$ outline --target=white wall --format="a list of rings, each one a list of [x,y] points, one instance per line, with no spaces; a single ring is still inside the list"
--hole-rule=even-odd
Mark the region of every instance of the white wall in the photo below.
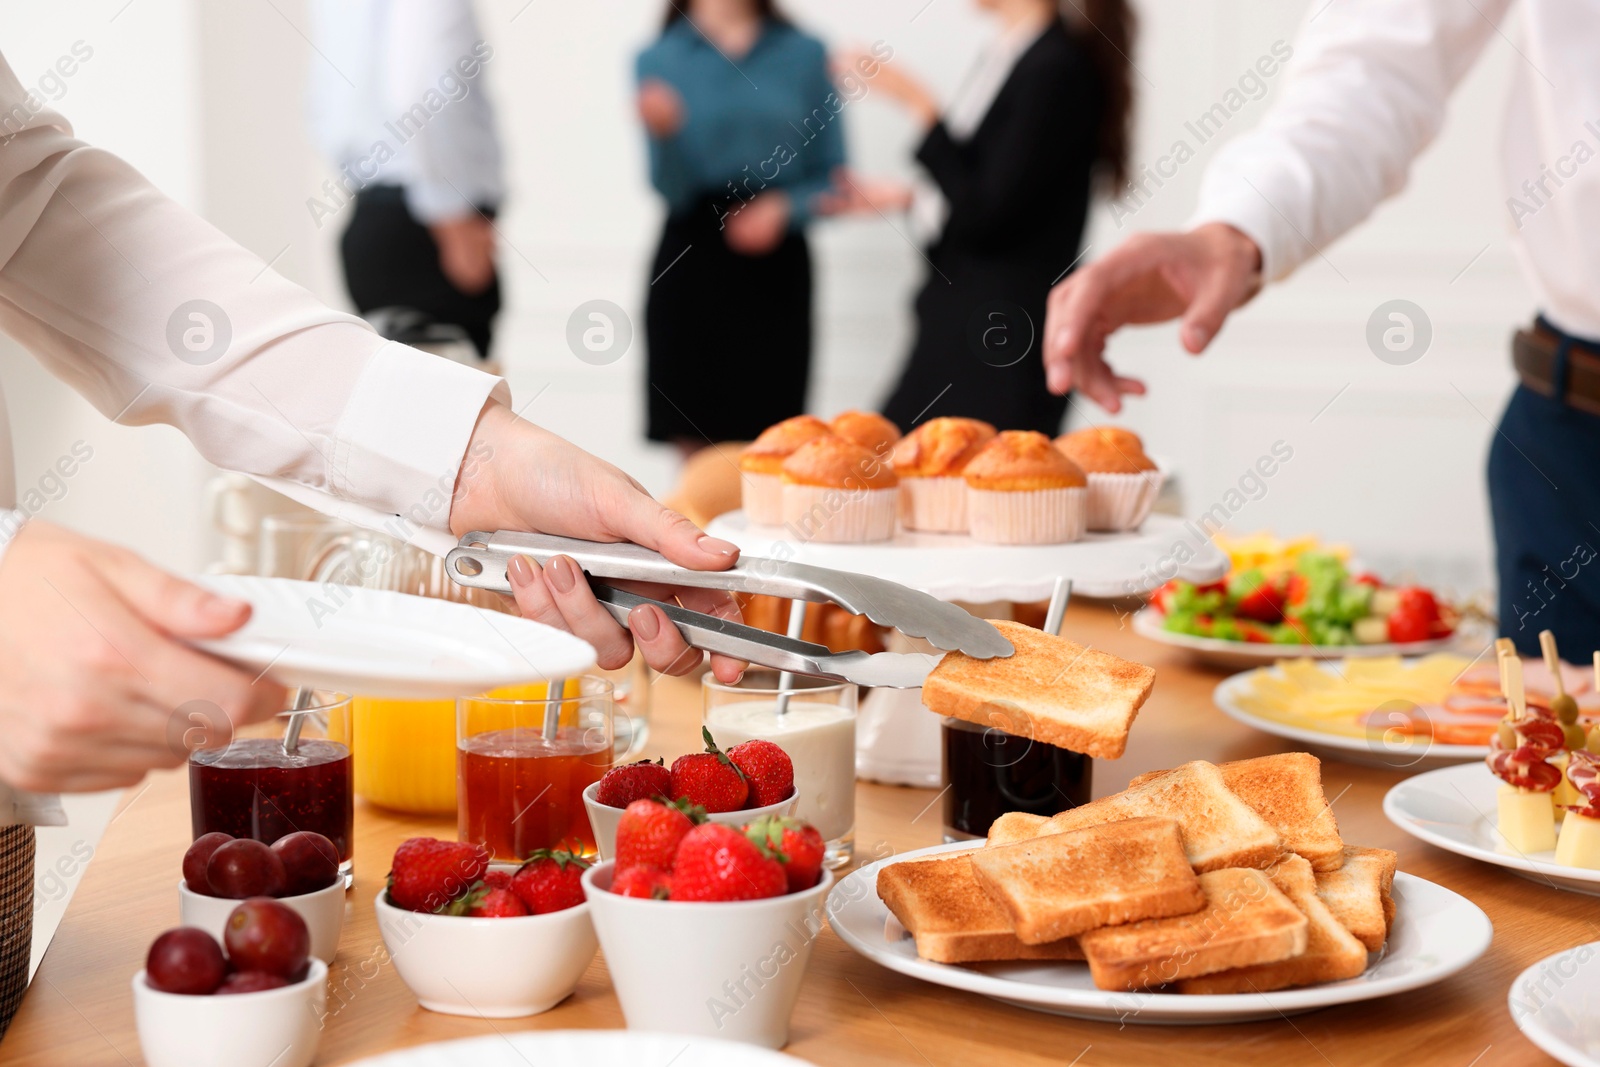
[[[1355,541],[1372,557],[1487,578],[1488,540],[1481,472],[1491,426],[1510,383],[1504,350],[1507,332],[1532,309],[1509,258],[1491,163],[1513,51],[1493,37],[1486,57],[1464,85],[1444,134],[1419,165],[1411,189],[1352,236],[1325,251],[1339,273],[1318,260],[1240,314],[1202,362],[1181,354],[1170,327],[1132,332],[1114,342],[1115,360],[1150,377],[1153,396],[1132,406],[1124,420],[1146,433],[1151,449],[1179,459],[1193,508],[1205,508],[1276,439],[1291,443],[1296,457],[1237,521],[1241,529],[1315,530]],[[641,442],[640,348],[607,368],[583,365],[564,347],[565,318],[579,302],[604,296],[638,312],[658,218],[627,93],[631,54],[654,31],[662,0],[590,0],[578,5],[479,0],[484,31],[497,50],[486,76],[500,110],[514,198],[502,218],[507,299],[498,352],[520,397],[548,388],[526,413],[666,489],[675,471],[670,456]],[[97,51],[60,104],[85,136],[131,157],[160,184],[327,300],[343,301],[332,255],[333,226],[318,232],[303,205],[327,174],[304,138],[301,87],[310,51],[302,0],[138,0],[110,22],[125,0],[65,5],[6,4],[5,54],[25,79],[81,37]],[[171,431],[111,429],[0,341],[0,360],[17,418],[23,482],[81,436],[96,444],[97,458],[47,516],[130,541],[173,566],[201,566],[209,549],[194,502],[203,467]],[[875,219],[826,224],[817,231],[820,345],[813,408],[822,414],[878,400],[908,344],[908,299],[921,279],[922,260],[900,235]],[[1278,38],[1290,38],[1306,3],[1144,0],[1137,160],[1151,160]],[[986,31],[965,0],[789,0],[791,12],[838,44],[888,41],[903,64],[951,92]],[[1419,302],[1434,320],[1434,349],[1417,365],[1383,365],[1365,349],[1363,326],[1376,304],[1399,295]],[[871,95],[846,113],[855,166],[906,175],[913,132],[900,113]],[[1211,145],[1120,230],[1103,204],[1093,212],[1092,256],[1135,228],[1178,226],[1186,216]],[[1237,115],[1228,133],[1254,122],[1266,100]]]

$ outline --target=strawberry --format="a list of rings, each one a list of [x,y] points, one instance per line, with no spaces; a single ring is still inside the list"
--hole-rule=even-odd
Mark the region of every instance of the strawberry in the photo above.
[[[482,846],[418,837],[403,842],[396,850],[388,878],[388,897],[393,906],[415,911],[439,912],[482,878],[487,871],[490,855]]]
[[[659,796],[667,797],[671,790],[671,773],[659,759],[653,762],[647,760],[610,769],[600,781],[596,796],[599,803],[616,808],[625,808],[635,800]]]
[[[659,869],[644,867],[630,867],[620,871],[614,878],[611,891],[619,895],[638,898],[664,900],[669,898],[672,882],[671,875]]]
[[[533,914],[543,914],[567,909],[584,903],[585,897],[581,883],[582,873],[590,867],[586,861],[564,850],[541,849],[534,851],[512,877],[510,889]]]
[[[758,739],[745,742],[728,750],[728,758],[747,780],[749,792],[746,807],[764,807],[788,799],[794,791],[794,770],[792,761],[786,752],[774,742]]]
[[[446,913],[476,918],[515,917],[527,916],[530,912],[521,899],[509,889],[490,886],[480,882],[473,890],[447,907]]]
[[[746,826],[745,833],[755,842],[773,852],[785,872],[788,893],[813,887],[820,881],[825,852],[825,844],[820,832],[813,826],[793,817],[765,816]]]
[[[683,802],[668,804],[658,800],[645,799],[632,802],[619,819],[615,837],[615,855],[618,870],[639,866],[666,871],[672,868],[680,841],[698,823],[706,819],[703,809],[692,807]]]
[[[786,891],[787,881],[782,867],[769,851],[732,827],[722,824],[708,823],[691,829],[680,844],[674,866],[669,899],[676,901],[732,901],[758,899],[781,895]]]
[[[685,799],[709,812],[718,813],[742,810],[748,797],[748,785],[742,773],[716,745],[709,730],[703,727],[702,734],[707,746],[705,752],[680,756],[673,764],[671,770],[671,796],[675,799]]]
[[[503,870],[491,870],[484,875],[482,881],[485,886],[496,889],[510,889],[511,873]]]

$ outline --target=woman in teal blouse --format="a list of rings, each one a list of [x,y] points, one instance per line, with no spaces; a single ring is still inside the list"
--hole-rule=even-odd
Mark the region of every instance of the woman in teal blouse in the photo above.
[[[825,46],[792,25],[766,0],[682,0],[670,4],[663,32],[638,58],[639,110],[649,138],[651,181],[666,201],[668,214],[654,261],[646,312],[649,437],[691,452],[713,441],[749,440],[769,424],[804,411],[811,345],[811,264],[804,228],[819,211],[845,158],[841,113],[844,102],[831,83]]]

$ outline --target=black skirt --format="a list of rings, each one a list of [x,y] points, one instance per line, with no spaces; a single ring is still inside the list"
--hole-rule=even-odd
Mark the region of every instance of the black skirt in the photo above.
[[[933,417],[950,416],[983,419],[1000,429],[1035,430],[1052,436],[1060,432],[1068,400],[1047,392],[1041,354],[1047,299],[1052,280],[1050,268],[939,251],[931,251],[934,268],[915,300],[916,339],[902,374],[882,412],[905,431]]]
[[[715,206],[708,202],[692,211],[668,218],[653,262],[646,307],[648,438],[657,441],[687,440],[704,443],[751,440],[771,424],[804,412],[811,351],[812,280],[809,248],[803,232],[791,232],[771,253],[761,256],[740,255],[727,246]]]

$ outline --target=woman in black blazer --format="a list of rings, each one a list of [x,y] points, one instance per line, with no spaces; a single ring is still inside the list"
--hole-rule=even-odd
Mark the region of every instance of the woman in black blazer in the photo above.
[[[1122,0],[989,0],[977,0],[1003,23],[1000,37],[981,60],[947,113],[942,114],[930,93],[889,61],[869,84],[897,99],[928,127],[916,156],[943,198],[942,224],[925,252],[931,268],[916,301],[917,332],[913,350],[883,413],[905,429],[934,416],[977,417],[1002,428],[1059,432],[1067,401],[1047,392],[1040,354],[1048,291],[1071,267],[1081,242],[1090,195],[1099,179],[1124,184],[1131,99],[1132,14]]]

